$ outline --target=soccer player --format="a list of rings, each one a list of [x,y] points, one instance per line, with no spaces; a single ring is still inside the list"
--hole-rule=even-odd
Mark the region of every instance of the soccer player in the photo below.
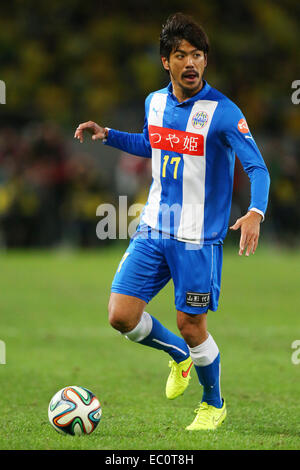
[[[208,84],[203,78],[209,50],[207,34],[191,17],[176,12],[167,19],[160,36],[160,52],[162,64],[171,80],[167,87],[152,93],[146,98],[144,128],[142,133],[128,133],[102,127],[91,121],[79,124],[74,136],[82,142],[85,129],[90,132],[93,139],[135,155],[152,159],[152,183],[137,231],[131,240],[114,277],[109,304],[109,321],[112,326],[134,342],[169,353],[171,370],[166,385],[166,397],[173,400],[184,392],[189,383],[192,364],[194,366],[200,383],[203,387],[203,394],[194,420],[186,429],[191,431],[216,429],[225,419],[227,412],[220,386],[220,352],[214,339],[207,329],[207,310],[216,311],[220,292],[223,242],[227,232],[231,206],[235,158],[236,153],[251,181],[251,200],[247,213],[236,221],[231,230],[241,230],[239,254],[248,256],[256,251],[262,221],[267,207],[269,187],[269,173],[241,110],[228,98]],[[178,336],[169,330],[154,316],[145,311],[146,305],[167,283],[171,278],[174,284],[177,315]]]

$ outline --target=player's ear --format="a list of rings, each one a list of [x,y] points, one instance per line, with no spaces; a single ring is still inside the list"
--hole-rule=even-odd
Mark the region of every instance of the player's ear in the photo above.
[[[206,52],[204,55],[204,59],[205,63],[204,61],[204,66],[207,67],[208,60],[208,56]]]
[[[162,56],[161,58],[162,64],[165,70],[169,71],[169,63],[168,58]]]

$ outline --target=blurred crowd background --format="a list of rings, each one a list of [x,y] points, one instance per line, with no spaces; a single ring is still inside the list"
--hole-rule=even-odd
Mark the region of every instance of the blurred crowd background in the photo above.
[[[168,80],[160,62],[158,37],[163,23],[169,14],[180,11],[193,15],[204,27],[210,39],[211,48],[205,77],[209,83],[235,101],[244,113],[269,169],[271,177],[270,201],[263,229],[264,239],[273,243],[296,247],[299,241],[300,221],[300,106],[292,103],[292,82],[300,78],[300,27],[300,0],[271,1],[253,0],[196,2],[191,0],[109,2],[105,1],[54,0],[47,2],[12,0],[1,4],[0,27],[0,79],[6,83],[6,104],[0,104],[0,246],[4,248],[27,247],[54,247],[67,245],[85,247],[99,247],[104,244],[96,237],[96,208],[103,203],[118,204],[118,195],[128,195],[128,204],[145,202],[151,180],[151,160],[126,155],[88,138],[83,145],[72,138],[79,123],[89,120],[125,131],[140,132],[143,126],[145,97],[152,91],[167,86]],[[237,158],[231,220],[245,213],[249,203],[249,182]]]

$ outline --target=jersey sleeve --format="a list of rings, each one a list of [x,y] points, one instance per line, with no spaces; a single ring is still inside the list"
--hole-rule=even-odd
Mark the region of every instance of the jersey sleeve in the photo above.
[[[151,158],[152,154],[152,151],[149,139],[148,126],[147,111],[145,114],[143,132],[141,133],[132,133],[124,132],[117,130],[113,129],[109,129],[108,135],[107,139],[102,143],[119,149],[133,155],[142,157],[147,158]]]
[[[226,144],[230,146],[239,159],[250,180],[251,186],[251,201],[248,210],[254,209],[264,217],[267,207],[270,183],[270,179],[268,170],[258,147],[249,129],[245,118],[240,109],[236,105],[228,107],[223,114],[222,125],[222,136]]]

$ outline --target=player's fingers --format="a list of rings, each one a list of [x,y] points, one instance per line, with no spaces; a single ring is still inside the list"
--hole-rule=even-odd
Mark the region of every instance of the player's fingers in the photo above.
[[[77,138],[82,144],[83,140],[83,131],[85,127],[85,124],[87,123],[82,123],[84,124],[80,124],[77,128],[74,135],[74,138]]]
[[[258,236],[256,237],[255,238],[253,245],[252,254],[254,254],[257,248],[258,244],[259,237]]]
[[[235,230],[237,230],[241,225],[240,219],[237,219],[237,220],[234,225],[231,226],[230,229]]]
[[[91,121],[86,121],[88,122],[81,123],[77,128],[77,129],[82,130],[87,129],[91,129],[95,128],[95,122]]]
[[[242,231],[240,239],[239,252],[240,257],[243,253],[247,245],[247,237],[245,232],[243,231]]]
[[[90,132],[95,130],[95,123],[91,121],[89,121],[84,123],[79,124],[75,132],[75,134],[79,132],[81,132],[81,133],[85,130],[91,131]]]
[[[254,235],[253,237],[251,237],[247,243],[247,249],[245,254],[247,255],[245,256],[249,256],[252,251],[253,254],[253,250],[255,239]]]
[[[83,141],[83,134],[82,130],[78,129],[75,131],[74,138],[75,138],[79,140],[80,140],[81,144]]]
[[[77,138],[82,143],[84,139],[83,138],[83,131],[86,130],[87,130],[92,133],[95,129],[95,124],[93,121],[89,121],[87,122],[81,123],[77,128],[74,135],[74,138]]]

